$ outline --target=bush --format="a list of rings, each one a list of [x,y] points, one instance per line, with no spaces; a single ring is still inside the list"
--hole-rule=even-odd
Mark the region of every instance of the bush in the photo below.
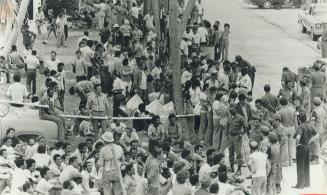
[[[60,12],[62,8],[65,8],[67,10],[67,14],[71,15],[74,11],[74,10],[78,9],[78,6],[79,0],[45,0],[46,6],[45,10],[44,10],[46,15],[48,9],[53,9],[55,17],[56,16],[60,13]]]

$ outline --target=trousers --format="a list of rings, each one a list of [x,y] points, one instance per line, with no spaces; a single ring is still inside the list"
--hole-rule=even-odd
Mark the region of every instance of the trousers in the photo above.
[[[235,157],[234,152],[236,155],[236,163],[238,166],[242,166],[243,162],[242,149],[243,140],[242,139],[242,135],[235,135],[230,137],[229,155],[229,160],[231,165],[234,165],[235,159]]]
[[[203,141],[204,141],[206,132],[207,122],[207,112],[205,111],[201,111],[200,116],[200,122],[199,133],[198,135],[200,140]]]
[[[211,146],[212,145],[213,129],[213,115],[212,111],[211,111],[207,113],[207,117],[208,121],[207,129],[205,135],[205,142],[207,146]]]
[[[57,46],[58,48],[62,46],[65,46],[65,41],[66,37],[65,39],[65,33],[63,32],[58,31],[57,34]]]
[[[297,171],[297,187],[303,188],[304,187],[309,187],[310,185],[310,167],[309,150],[309,146],[307,145],[298,145],[296,148],[296,153]]]
[[[264,177],[254,177],[252,178],[252,182],[251,189],[252,195],[261,195],[265,194],[267,181],[267,177],[263,176]]]
[[[63,118],[53,115],[46,115],[40,118],[43,120],[46,120],[55,122],[58,126],[58,136],[59,140],[64,140],[65,138],[65,122]]]
[[[27,74],[26,85],[27,91],[31,93],[32,95],[36,94],[36,70],[34,69],[27,69]]]

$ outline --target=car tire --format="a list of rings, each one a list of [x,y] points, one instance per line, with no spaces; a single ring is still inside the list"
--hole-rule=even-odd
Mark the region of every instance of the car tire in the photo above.
[[[313,28],[311,28],[311,35],[310,33],[312,41],[317,41],[319,37],[319,35],[315,35],[314,32]]]
[[[267,0],[265,1],[264,1],[262,6],[263,6],[264,9],[270,9],[272,6],[272,2],[268,0]]]
[[[307,33],[307,29],[303,24],[302,27],[302,33]]]

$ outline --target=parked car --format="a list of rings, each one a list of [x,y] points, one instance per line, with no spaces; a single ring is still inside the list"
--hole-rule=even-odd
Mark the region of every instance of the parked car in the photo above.
[[[260,8],[268,9],[273,8],[279,9],[282,8],[291,8],[300,7],[301,2],[298,0],[248,0],[245,2],[258,6]]]
[[[317,41],[320,36],[322,35],[323,29],[323,24],[327,22],[327,4],[323,3],[315,3],[310,5],[308,9],[306,8],[305,8],[299,12],[298,17],[298,21],[299,23],[302,27],[302,33],[305,33],[310,32],[311,38],[313,41]]]
[[[16,133],[17,138],[26,143],[31,136],[35,138],[39,136],[44,136],[46,140],[52,143],[58,140],[58,129],[57,124],[51,121],[41,120],[39,117],[39,110],[29,107],[15,107],[4,103],[0,103],[0,135],[1,143],[5,136],[8,128],[14,128]]]

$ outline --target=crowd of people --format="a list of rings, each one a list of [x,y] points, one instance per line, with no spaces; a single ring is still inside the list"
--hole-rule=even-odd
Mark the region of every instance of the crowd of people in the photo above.
[[[310,164],[323,163],[323,171],[327,170],[326,118],[327,114],[324,104],[326,100],[326,80],[325,67],[318,63],[296,75],[286,67],[282,71],[282,87],[277,95],[272,94],[270,84],[264,85],[265,96],[253,100],[253,90],[256,68],[238,54],[233,60],[228,54],[231,27],[227,22],[222,28],[218,20],[212,24],[203,18],[204,9],[201,0],[197,0],[180,45],[181,74],[183,113],[186,117],[180,119],[174,109],[167,112],[167,119],[158,108],[174,103],[172,65],[169,59],[169,31],[168,16],[163,8],[160,18],[162,33],[158,36],[152,10],[143,16],[143,1],[115,1],[85,4],[96,11],[95,18],[100,40],[92,40],[87,30],[77,41],[75,59],[69,64],[64,64],[58,58],[55,50],[51,52],[49,60],[40,59],[33,43],[37,36],[24,26],[22,30],[25,50],[22,55],[14,45],[8,58],[0,56],[1,75],[6,73],[9,85],[6,95],[14,102],[13,106],[21,106],[19,102],[40,102],[39,119],[53,121],[58,124],[59,140],[53,145],[49,145],[44,137],[31,138],[25,144],[15,136],[15,129],[8,129],[0,151],[0,192],[11,194],[57,194],[68,195],[72,194],[137,195],[149,194],[196,195],[277,194],[282,191],[283,167],[291,166],[296,162],[298,178],[294,188],[310,188]],[[62,10],[56,20],[50,8],[47,15],[49,24],[48,35],[54,32],[58,47],[65,46],[68,33],[66,10]],[[72,128],[68,129],[67,121],[63,116],[65,97],[68,93],[80,97],[78,117]],[[76,85],[66,90],[65,73],[71,70],[75,73]],[[134,117],[131,122],[124,120],[106,120],[96,117]],[[70,134],[84,138],[75,146],[68,139]],[[44,25],[44,15],[39,8],[37,26]],[[181,20],[185,5],[185,1],[179,1],[179,20]],[[41,77],[44,82],[38,90],[36,85],[37,77]],[[84,18],[89,27],[95,24]],[[21,83],[26,76],[26,85]],[[213,51],[213,56],[206,54]]]

